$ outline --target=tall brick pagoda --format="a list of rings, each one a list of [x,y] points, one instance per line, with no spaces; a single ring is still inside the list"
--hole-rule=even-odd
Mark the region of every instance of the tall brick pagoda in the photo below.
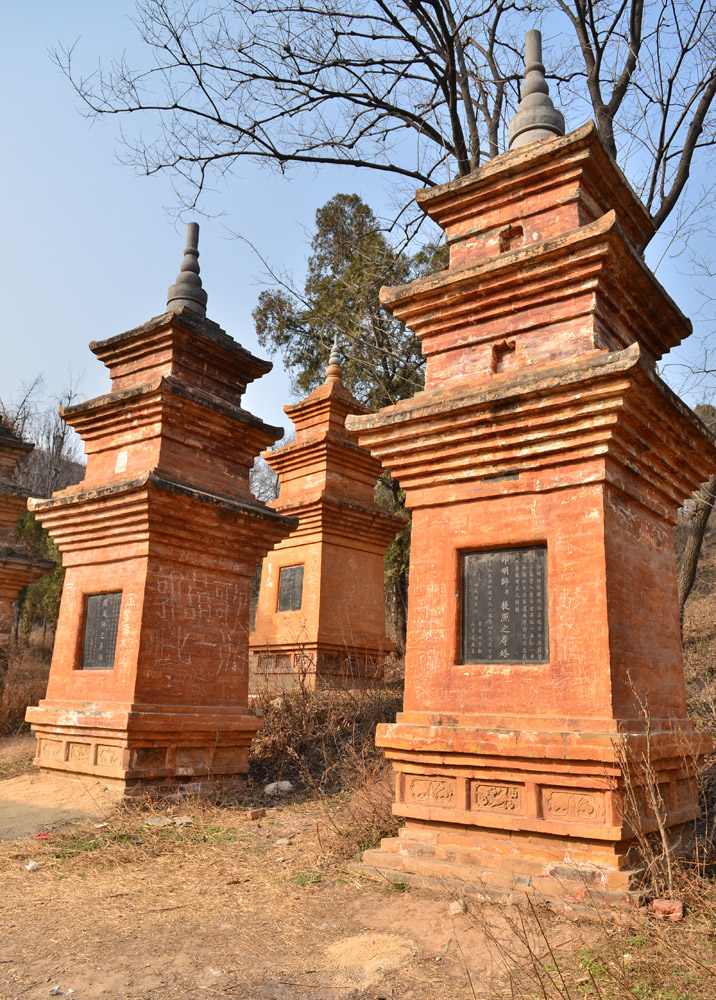
[[[468,176],[416,194],[419,205],[445,230],[451,254],[450,270],[381,293],[381,302],[420,336],[427,365],[425,391],[375,414],[348,417],[347,426],[399,481],[413,514],[404,710],[395,723],[379,726],[377,738],[397,772],[395,813],[406,821],[398,837],[365,854],[364,862],[403,880],[451,879],[463,886],[505,895],[535,889],[552,898],[582,896],[592,889],[622,897],[635,883],[634,826],[625,798],[624,752],[635,764],[632,775],[644,831],[656,828],[643,768],[648,720],[651,759],[669,827],[675,836],[699,812],[692,766],[712,744],[687,718],[677,595],[674,526],[679,506],[716,467],[716,443],[699,419],[659,380],[655,362],[690,334],[692,327],[645,265],[638,249],[654,231],[650,216],[601,144],[593,122],[561,137],[544,79],[538,32],[530,33],[522,118],[511,129],[513,148]]]
[[[255,454],[282,435],[281,428],[270,427],[240,407],[246,385],[269,371],[272,365],[251,355],[205,316],[206,295],[198,273],[198,225],[191,223],[180,273],[168,296],[167,311],[142,326],[89,346],[110,371],[111,393],[60,411],[84,439],[88,462],[83,482],[30,505],[62,551],[66,574],[46,699],[26,713],[39,740],[35,763],[45,770],[100,776],[122,785],[126,790],[183,785],[199,789],[246,771],[248,746],[261,724],[248,709],[249,581],[256,563],[295,524],[253,499],[248,483]]]
[[[22,440],[10,430],[5,421],[0,418],[0,637],[6,636],[11,632],[14,616],[14,604],[21,589],[50,572],[54,567],[53,563],[28,551],[14,536],[18,520],[27,507],[29,492],[5,477],[10,476],[18,462],[29,452],[33,450],[34,445]]]
[[[345,432],[345,416],[369,412],[343,385],[338,348],[334,342],[324,383],[301,402],[283,408],[296,427],[296,441],[262,455],[279,476],[280,496],[270,505],[280,513],[297,517],[299,525],[269,553],[263,564],[255,628],[251,635],[252,685],[256,688],[283,689],[293,686],[299,677],[307,684],[350,686],[363,683],[381,669],[384,656],[393,647],[386,635],[383,559],[387,546],[404,523],[403,517],[390,513],[373,500],[374,487],[381,470],[380,464]]]

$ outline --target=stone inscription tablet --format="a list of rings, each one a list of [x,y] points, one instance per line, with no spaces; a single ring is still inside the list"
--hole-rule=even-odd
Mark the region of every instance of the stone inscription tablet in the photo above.
[[[547,610],[547,581],[546,546],[471,552],[462,554],[462,663],[505,663],[509,664],[544,663],[549,660],[549,644]]]
[[[108,670],[113,669],[122,595],[121,592],[89,595],[86,600],[86,611],[82,658],[82,669],[95,669]]]
[[[303,565],[281,567],[279,579],[278,611],[300,610],[302,603],[302,593],[304,569]]]

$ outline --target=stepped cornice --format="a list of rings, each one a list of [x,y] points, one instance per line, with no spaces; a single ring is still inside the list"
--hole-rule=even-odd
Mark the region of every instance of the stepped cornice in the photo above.
[[[512,151],[494,158],[472,173],[441,185],[416,191],[417,204],[446,232],[449,245],[472,240],[479,235],[488,238],[493,227],[539,215],[541,226],[550,218],[555,227],[570,208],[576,225],[592,221],[611,210],[615,210],[630,242],[639,248],[653,236],[655,228],[652,218],[618,166],[600,143],[596,123],[590,121],[565,136],[532,145],[529,150]]]
[[[716,464],[716,441],[700,421],[654,373],[637,344],[621,352],[593,356],[542,371],[520,373],[519,377],[461,394],[435,390],[367,416],[350,418],[347,426],[400,483],[408,495],[408,506],[428,506],[439,492],[442,503],[466,498],[466,487],[472,483],[474,496],[547,490],[581,481],[609,481],[673,520],[677,509]],[[597,462],[589,477],[580,466]],[[663,442],[674,442],[673,450],[663,448]]]
[[[469,345],[520,335],[527,355],[534,354],[532,363],[539,364],[545,352],[556,348],[542,343],[541,333],[552,325],[581,322],[587,349],[619,349],[638,341],[654,363],[691,333],[692,325],[651,273],[629,242],[613,210],[594,222],[550,239],[414,281],[407,286],[381,288],[381,303],[420,337],[428,363],[428,385],[431,379],[431,356]],[[574,353],[572,342],[567,342],[561,350]]]

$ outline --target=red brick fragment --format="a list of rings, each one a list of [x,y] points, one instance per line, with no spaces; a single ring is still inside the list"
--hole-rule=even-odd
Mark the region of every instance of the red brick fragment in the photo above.
[[[682,900],[659,899],[654,899],[651,904],[651,908],[654,915],[661,918],[665,918],[677,921],[683,920],[684,916],[684,904]]]

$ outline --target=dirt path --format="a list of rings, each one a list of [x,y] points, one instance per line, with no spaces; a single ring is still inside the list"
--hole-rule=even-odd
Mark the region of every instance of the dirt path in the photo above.
[[[96,780],[81,780],[59,777],[50,777],[40,773],[26,773],[0,782],[0,841],[25,837],[65,827],[68,823],[84,820],[100,821],[111,815],[115,811],[118,792],[107,788],[106,783]]]
[[[449,900],[414,891],[402,892],[362,880],[320,862],[312,835],[316,807],[278,807],[261,823],[242,821],[224,829],[195,813],[194,827],[149,829],[135,819],[113,823],[101,830],[85,825],[41,841],[34,838],[5,843],[0,859],[3,893],[0,938],[0,990],[3,998],[47,998],[50,988],[74,989],[74,1000],[175,996],[218,996],[268,1000],[272,998],[406,998],[471,997],[454,943],[458,934],[462,948],[474,956],[478,942],[465,916],[449,917]],[[38,871],[25,870],[30,857],[40,864]],[[274,843],[291,836],[291,845]]]
[[[494,971],[487,942],[467,914],[450,915],[450,897],[418,890],[403,891],[355,876],[331,854],[324,810],[314,802],[278,805],[259,821],[248,820],[244,809],[181,804],[166,812],[119,809],[108,819],[79,822],[43,836],[10,840],[0,845],[0,992],[1,1000],[37,1000],[49,997],[51,989],[74,990],[71,1000],[161,1000],[175,998],[217,997],[258,1000],[380,1000],[462,1000],[485,994],[471,989],[465,964],[476,986]],[[25,868],[31,859],[40,866],[33,872]]]

